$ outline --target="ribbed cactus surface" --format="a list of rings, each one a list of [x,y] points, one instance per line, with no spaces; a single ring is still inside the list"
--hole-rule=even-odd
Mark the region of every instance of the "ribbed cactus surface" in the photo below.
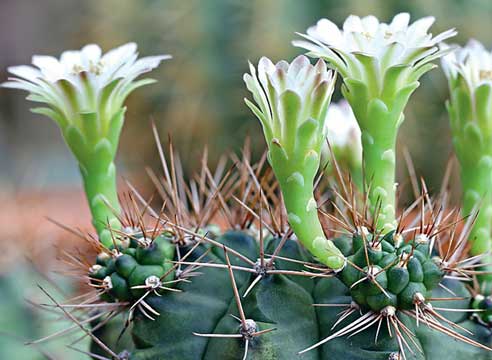
[[[315,261],[295,240],[270,236],[260,243],[250,230],[234,230],[217,237],[213,244],[203,241],[180,246],[172,243],[172,236],[157,236],[150,244],[140,240],[132,240],[119,256],[98,259],[94,279],[111,279],[112,288],[103,293],[102,298],[108,301],[125,301],[131,303],[132,337],[135,346],[128,349],[131,359],[335,359],[398,359],[404,355],[409,359],[465,358],[472,355],[478,359],[488,359],[489,351],[468,343],[473,339],[485,344],[490,343],[490,330],[469,319],[469,313],[462,311],[470,306],[470,294],[464,284],[455,279],[446,279],[441,259],[423,236],[395,245],[392,233],[380,239],[367,233],[339,237],[334,241],[347,257],[348,265],[338,274],[320,272]],[[113,336],[106,339],[117,345],[114,327]],[[476,336],[465,332],[461,326],[474,332]],[[441,312],[441,308],[450,308],[455,311]],[[454,335],[444,334],[442,329],[447,329]],[[326,342],[310,349],[322,339]],[[155,286],[158,281],[170,285]]]

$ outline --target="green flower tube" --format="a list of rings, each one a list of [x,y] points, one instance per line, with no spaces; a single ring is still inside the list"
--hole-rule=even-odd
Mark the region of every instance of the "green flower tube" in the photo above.
[[[444,57],[442,63],[444,71],[448,79],[450,91],[450,98],[447,104],[450,120],[454,149],[460,164],[460,170],[463,198],[463,215],[477,216],[469,236],[472,255],[479,255],[492,249],[491,229],[492,225],[492,54],[485,49],[478,41],[470,40],[466,46]]]
[[[373,15],[362,18],[351,15],[345,21],[342,29],[329,20],[321,18],[315,26],[308,29],[302,40],[294,41],[294,45],[309,50],[308,55],[324,59],[341,74],[343,81],[342,91],[352,108],[361,130],[363,153],[363,164],[366,186],[369,190],[369,200],[374,217],[378,219],[377,224],[378,230],[389,231],[395,228],[396,223],[395,210],[395,168],[396,164],[395,153],[396,139],[399,127],[404,119],[403,113],[410,96],[419,85],[418,79],[435,66],[431,62],[445,54],[448,49],[439,49],[436,44],[456,34],[455,30],[448,30],[435,37],[427,32],[434,21],[432,17],[423,18],[409,25],[409,14],[402,13],[395,16],[390,24],[381,23]]]
[[[258,63],[258,75],[256,69],[250,64],[251,74],[244,74],[244,80],[257,105],[246,99],[246,103],[261,122],[268,147],[268,159],[279,182],[288,214],[288,220],[297,237],[307,249],[323,263],[333,269],[341,269],[345,262],[344,257],[332,242],[325,237],[318,215],[317,204],[313,196],[314,191],[313,184],[315,176],[319,169],[321,149],[326,136],[325,129],[325,120],[335,81],[334,72],[326,70],[326,64],[321,59],[314,67],[305,56],[299,56],[290,64],[284,61],[274,64],[264,56]]]
[[[329,171],[334,171],[329,162],[331,156],[330,151],[330,147],[338,164],[343,168],[349,169],[352,180],[359,189],[362,189],[362,155],[361,132],[359,126],[351,108],[346,100],[342,100],[337,103],[331,103],[328,110],[327,119],[325,124],[326,128],[328,143],[323,144],[322,153],[322,169],[327,163]]]
[[[99,46],[92,44],[86,46],[79,51],[65,51],[58,60],[51,56],[33,56],[32,62],[33,66],[19,66],[9,67],[8,71],[14,76],[1,85],[4,87],[24,90],[30,93],[27,99],[45,105],[31,110],[34,112],[48,116],[57,123],[67,144],[78,162],[89,206],[92,214],[93,224],[97,231],[101,242],[106,246],[113,244],[109,228],[118,229],[120,225],[118,218],[120,207],[117,194],[116,173],[114,162],[124,118],[125,109],[123,104],[127,96],[138,87],[155,82],[151,79],[135,80],[138,76],[151,70],[158,66],[162,60],[171,58],[167,55],[138,58],[136,43],[129,43],[112,50],[103,55]]]

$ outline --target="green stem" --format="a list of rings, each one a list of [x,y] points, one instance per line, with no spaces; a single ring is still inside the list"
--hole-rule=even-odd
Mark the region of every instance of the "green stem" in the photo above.
[[[362,133],[363,155],[363,165],[366,184],[369,188],[369,199],[373,216],[377,217],[376,228],[388,231],[395,228],[396,224],[395,210],[396,206],[395,195],[395,152],[397,129],[394,122],[387,121],[379,123],[382,125],[377,128],[377,132],[370,132],[369,129],[361,129]]]
[[[79,165],[83,180],[86,195],[92,216],[92,222],[98,233],[101,243],[107,247],[113,244],[113,240],[109,228],[114,230],[120,229],[121,225],[116,215],[120,213],[120,206],[117,193],[116,176],[116,169],[114,163],[110,162],[108,166],[93,166],[85,168],[81,165]]]
[[[124,108],[114,114],[110,120],[104,119],[96,112],[81,113],[81,124],[80,128],[72,124],[62,128],[63,137],[77,160],[84,185],[85,192],[92,215],[92,222],[98,233],[99,239],[104,246],[108,247],[113,244],[111,229],[116,230],[120,229],[121,225],[118,219],[120,212],[120,206],[117,193],[116,172],[114,161],[118,145],[120,132],[124,122]]]
[[[491,231],[492,221],[492,174],[489,162],[490,156],[483,156],[477,163],[464,166],[462,163],[461,177],[463,193],[463,215],[474,215],[478,209],[479,211],[470,233],[469,238],[471,245],[471,255],[477,255],[488,252],[492,249]]]
[[[326,239],[325,235],[318,216],[317,204],[314,198],[314,188],[313,184],[315,175],[319,165],[319,156],[313,151],[310,156],[301,157],[297,158],[291,154],[291,158],[280,160],[280,156],[271,156],[271,164],[280,185],[284,199],[285,206],[288,214],[289,223],[298,239],[319,261],[333,269],[342,269],[345,263],[345,259],[343,255],[331,240]]]

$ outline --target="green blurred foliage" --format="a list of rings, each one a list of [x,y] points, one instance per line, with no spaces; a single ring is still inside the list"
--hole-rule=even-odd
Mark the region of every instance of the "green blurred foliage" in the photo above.
[[[42,275],[28,263],[20,261],[9,271],[0,275],[0,314],[0,359],[32,360],[55,359],[78,360],[86,359],[88,357],[65,346],[72,343],[75,348],[85,351],[89,348],[89,339],[82,334],[70,320],[66,319],[59,313],[54,312],[54,303],[49,300],[36,285],[40,286],[53,296],[60,303],[73,289],[67,278],[56,277],[56,284],[50,279]],[[57,333],[61,334],[40,343],[26,344]],[[42,306],[38,304],[50,304]]]

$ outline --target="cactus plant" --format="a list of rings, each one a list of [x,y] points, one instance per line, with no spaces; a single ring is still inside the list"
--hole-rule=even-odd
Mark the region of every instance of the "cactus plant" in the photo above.
[[[289,358],[318,344],[320,338],[328,342],[301,355],[304,359],[328,359],[334,354],[351,351],[351,359],[384,359],[399,353],[426,358],[428,353],[443,355],[440,344],[448,334],[480,348],[480,344],[447,326],[448,319],[440,316],[430,305],[450,307],[445,298],[457,298],[450,308],[458,311],[467,309],[468,302],[459,299],[469,293],[458,280],[441,280],[457,268],[464,273],[472,271],[459,255],[459,249],[436,256],[437,250],[430,252],[435,233],[440,233],[443,238],[459,236],[448,224],[424,223],[425,233],[409,241],[393,233],[372,240],[366,228],[374,227],[355,211],[356,224],[345,224],[355,235],[335,238],[334,242],[347,258],[347,266],[337,274],[316,261],[292,236],[287,224],[276,224],[266,215],[259,224],[272,232],[265,234],[264,229],[241,225],[250,223],[258,191],[245,190],[252,179],[241,175],[255,168],[259,174],[260,167],[246,163],[236,175],[218,181],[225,186],[218,201],[213,201],[204,194],[193,195],[213,207],[210,212],[198,205],[199,213],[209,213],[220,207],[230,214],[235,199],[245,200],[235,216],[228,218],[225,232],[203,230],[196,232],[199,217],[179,194],[186,194],[189,189],[182,183],[173,186],[173,175],[160,182],[165,201],[174,202],[173,210],[158,212],[150,209],[136,191],[134,195],[143,207],[129,211],[126,206],[134,207],[134,201],[123,207],[125,213],[134,215],[125,226],[142,224],[142,212],[148,211],[157,223],[168,226],[165,231],[151,225],[131,234],[115,231],[115,236],[130,238],[128,249],[107,252],[106,268],[125,279],[134,279],[139,267],[151,266],[132,263],[130,274],[126,273],[127,256],[134,247],[141,252],[149,249],[142,239],[155,237],[152,253],[166,242],[177,250],[169,255],[172,266],[165,274],[162,269],[142,279],[133,290],[131,280],[123,280],[125,292],[115,288],[122,284],[108,279],[101,287],[97,281],[108,274],[89,274],[103,304],[107,301],[115,301],[115,308],[129,310],[135,347],[130,351],[132,359],[216,359],[280,359]],[[357,333],[367,325],[381,323],[385,320],[391,324],[389,330],[383,326],[374,345],[375,328]],[[261,178],[255,181],[264,185],[263,193],[268,194],[276,185]],[[453,345],[467,354],[479,352],[470,345]],[[351,331],[355,334],[349,339],[336,337]],[[214,180],[201,186],[217,188]],[[420,327],[410,320],[413,316],[419,319]],[[428,322],[433,331],[421,330]],[[383,271],[376,274],[369,270],[377,267]],[[178,212],[181,218],[179,223],[173,222]],[[436,332],[444,329],[446,335],[437,336]],[[219,196],[210,191],[204,190],[210,196]],[[174,280],[164,280],[171,273]],[[441,281],[447,290],[438,287]],[[332,330],[336,321],[339,328]],[[364,315],[358,320],[360,310]],[[340,308],[343,312],[339,320]]]
[[[325,58],[343,76],[345,94],[361,127],[365,169],[371,185],[360,194],[334,161],[335,179],[334,190],[321,196],[331,201],[317,203],[315,178],[320,168],[320,156],[326,133],[326,118],[336,76],[321,59],[313,66],[305,56],[275,64],[265,57],[243,77],[254,101],[245,101],[261,122],[268,147],[267,157],[252,165],[246,150],[242,159],[231,155],[236,166],[226,172],[222,161],[214,173],[208,168],[205,155],[200,169],[189,183],[185,182],[172,146],[169,167],[155,127],[154,132],[163,166],[163,176],[151,175],[164,206],[157,212],[130,183],[129,195],[116,196],[114,158],[122,123],[123,101],[131,90],[149,81],[134,81],[135,77],[157,66],[165,56],[136,60],[135,45],[126,45],[102,57],[97,46],[87,46],[80,52],[67,52],[61,59],[62,69],[55,58],[34,58],[34,64],[40,68],[16,67],[9,70],[18,77],[3,86],[28,90],[30,99],[47,103],[48,107],[38,111],[56,119],[80,166],[98,237],[83,235],[98,251],[97,259],[86,259],[83,254],[67,256],[91,288],[80,304],[60,303],[47,293],[57,309],[94,342],[87,354],[97,359],[288,359],[298,356],[303,359],[437,359],[453,354],[454,358],[489,358],[489,330],[467,319],[469,290],[462,284],[476,274],[477,257],[467,258],[466,243],[471,221],[458,231],[456,211],[448,209],[446,197],[431,199],[424,186],[422,196],[396,221],[394,178],[396,132],[403,119],[403,110],[421,75],[435,66],[430,63],[450,50],[436,48],[436,43],[455,34],[453,29],[433,38],[426,33],[434,19],[426,18],[408,26],[408,14],[399,14],[389,26],[373,18],[348,17],[342,34],[329,20],[322,20],[304,36],[310,41],[295,43],[310,50],[312,55]],[[487,299],[476,299],[479,307],[488,310]],[[120,340],[131,330],[132,344]],[[122,328],[119,334],[114,334],[114,326]],[[468,329],[478,330],[477,338]]]

